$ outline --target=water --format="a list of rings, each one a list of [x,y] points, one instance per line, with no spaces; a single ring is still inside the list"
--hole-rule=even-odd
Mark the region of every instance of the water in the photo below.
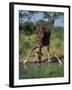
[[[49,63],[46,61],[44,62],[41,63],[41,64],[33,62],[34,63],[30,62],[32,63],[28,62],[25,66],[22,62],[19,62],[19,79],[30,79],[33,78],[31,79],[36,78],[46,78],[59,77],[63,77],[64,75],[64,65],[62,64],[63,65],[59,65],[59,63],[54,62],[56,63]]]

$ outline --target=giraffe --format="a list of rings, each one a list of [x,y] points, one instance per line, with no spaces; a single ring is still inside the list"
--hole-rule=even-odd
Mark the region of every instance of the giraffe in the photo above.
[[[41,56],[43,55],[42,50],[42,49],[44,46],[47,47],[48,61],[49,62],[50,62],[50,58],[49,51],[50,53],[50,48],[52,48],[51,44],[50,44],[51,30],[49,28],[42,26],[38,27],[38,28],[36,32],[37,38],[37,42],[32,49],[25,60],[24,61],[23,63],[25,64],[32,53],[35,49],[37,49],[37,53],[35,59],[35,61],[38,57],[39,63],[40,65],[41,62]],[[56,54],[54,54],[54,55],[57,59],[60,64],[62,64],[61,60],[58,58]]]

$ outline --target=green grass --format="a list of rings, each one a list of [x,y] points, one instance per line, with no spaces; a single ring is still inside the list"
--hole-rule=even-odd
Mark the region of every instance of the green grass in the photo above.
[[[48,77],[46,78],[57,77],[63,77],[64,75],[64,67],[62,64],[61,66],[57,63],[48,63],[50,64],[46,63],[42,63],[40,67],[39,68],[37,64],[33,64],[32,62],[32,64],[30,63],[26,64],[26,69],[25,69],[23,64],[21,62],[19,65],[19,79],[24,79],[37,78],[44,78]]]
[[[27,55],[27,54],[31,49],[35,43],[36,42],[36,38],[35,35],[28,36],[23,33],[20,33],[19,36],[19,53],[21,58],[25,58]]]

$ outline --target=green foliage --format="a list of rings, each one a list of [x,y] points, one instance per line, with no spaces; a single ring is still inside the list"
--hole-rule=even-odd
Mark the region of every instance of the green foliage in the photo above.
[[[19,23],[19,31],[22,32],[27,35],[30,35],[35,32],[38,26],[45,26],[49,28],[49,29],[53,27],[52,26],[49,22],[42,20],[40,20],[34,24],[33,22],[29,22]]]
[[[30,22],[26,22],[21,24],[20,22],[19,28],[20,32],[22,32],[27,35],[31,35],[34,31],[35,29],[35,27],[34,23]]]
[[[23,33],[25,32],[20,32],[19,37],[19,51],[20,57],[25,58],[23,57],[27,58],[25,57],[29,54],[27,54],[31,49],[35,43],[36,41],[36,36],[34,35],[29,35],[29,36],[25,34]]]
[[[42,20],[38,20],[40,21],[36,22],[36,27],[41,26],[45,26],[49,28],[49,30],[52,26],[49,22]]]
[[[56,53],[59,57],[60,56],[64,55],[64,31],[62,27],[56,27],[58,28],[53,28],[51,38],[51,44],[53,48],[55,48]]]

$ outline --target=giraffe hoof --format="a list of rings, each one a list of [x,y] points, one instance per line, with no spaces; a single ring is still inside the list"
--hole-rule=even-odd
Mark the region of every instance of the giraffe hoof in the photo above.
[[[62,62],[59,62],[59,65],[62,65]]]
[[[51,61],[49,58],[48,62],[50,63]]]

